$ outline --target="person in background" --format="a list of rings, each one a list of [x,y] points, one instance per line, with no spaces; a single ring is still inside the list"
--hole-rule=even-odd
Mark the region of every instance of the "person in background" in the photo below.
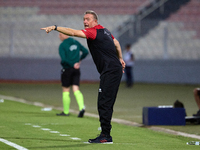
[[[84,99],[83,95],[79,89],[80,79],[80,63],[88,54],[88,50],[83,46],[76,40],[62,33],[59,33],[59,37],[62,42],[59,47],[59,56],[60,54],[62,68],[61,73],[62,92],[63,108],[63,112],[62,112],[56,115],[59,116],[69,116],[70,102],[70,89],[71,85],[72,87],[73,92],[78,104],[79,108],[79,113],[78,117],[83,117],[85,112]]]
[[[134,82],[133,71],[133,67],[135,59],[134,56],[133,52],[131,50],[131,45],[129,44],[126,45],[125,53],[123,54],[125,63],[126,63],[125,71],[126,77],[126,86],[128,87],[132,87]]]
[[[200,88],[195,88],[193,91],[195,100],[199,110],[198,110],[196,114],[193,114],[193,116],[200,116]]]

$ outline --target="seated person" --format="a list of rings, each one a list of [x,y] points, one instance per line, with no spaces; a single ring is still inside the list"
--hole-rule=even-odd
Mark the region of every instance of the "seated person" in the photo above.
[[[195,88],[194,91],[193,90],[195,100],[199,109],[196,114],[193,114],[193,116],[200,116],[200,88]]]

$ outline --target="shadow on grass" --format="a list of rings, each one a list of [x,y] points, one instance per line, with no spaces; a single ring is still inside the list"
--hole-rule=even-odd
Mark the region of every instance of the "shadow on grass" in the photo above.
[[[48,146],[34,147],[28,147],[26,148],[33,149],[45,149],[52,148],[50,149],[55,148],[55,149],[62,148],[66,148],[79,147],[88,146],[92,144],[86,144],[82,143],[84,144],[76,144],[66,145],[62,145]]]
[[[66,140],[58,139],[52,139],[44,138],[46,139],[42,138],[32,138],[16,137],[0,137],[0,138],[7,139],[12,139],[17,140],[17,139],[32,140],[37,140],[48,141],[52,141],[51,144],[54,140],[54,142],[64,142],[77,143],[75,144],[63,145],[59,145],[43,146],[30,146],[25,148],[32,149],[45,149],[52,148],[50,149],[54,148],[56,149],[61,148],[65,148],[76,147],[80,147],[92,145],[90,144],[83,143],[83,141]]]
[[[0,112],[5,112],[11,114],[15,114],[27,116],[43,117],[55,117],[56,116],[56,112],[54,115],[54,113],[50,113],[42,111],[31,111],[33,112],[29,111],[8,111],[10,112],[6,111],[2,111]]]

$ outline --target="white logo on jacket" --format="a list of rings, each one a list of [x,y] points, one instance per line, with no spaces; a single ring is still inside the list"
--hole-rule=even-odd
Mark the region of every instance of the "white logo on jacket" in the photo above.
[[[77,49],[77,45],[71,45],[69,49],[70,49],[70,51],[76,50]]]

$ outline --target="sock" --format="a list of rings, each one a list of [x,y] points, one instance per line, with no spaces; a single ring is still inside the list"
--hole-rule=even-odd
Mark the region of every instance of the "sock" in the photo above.
[[[77,101],[79,107],[79,111],[82,111],[80,110],[84,109],[84,99],[82,93],[78,90],[74,92],[74,95]]]
[[[70,93],[68,92],[63,92],[63,110],[65,114],[69,114],[70,102]]]

